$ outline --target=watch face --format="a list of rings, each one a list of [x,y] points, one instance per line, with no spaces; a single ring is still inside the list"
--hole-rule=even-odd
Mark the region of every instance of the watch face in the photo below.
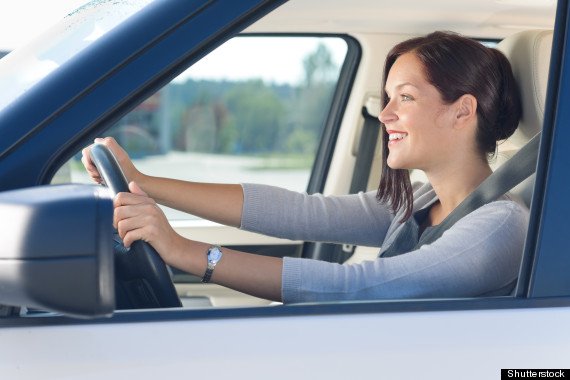
[[[222,253],[219,248],[215,247],[209,251],[208,257],[210,261],[212,261],[216,262],[221,258],[222,254]]]

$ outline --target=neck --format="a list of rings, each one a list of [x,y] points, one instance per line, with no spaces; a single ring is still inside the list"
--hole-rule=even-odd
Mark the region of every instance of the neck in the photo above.
[[[473,191],[493,172],[487,162],[482,160],[472,161],[466,165],[457,164],[446,168],[442,170],[426,172],[427,177],[439,199],[440,204],[439,208],[443,217],[448,215]]]

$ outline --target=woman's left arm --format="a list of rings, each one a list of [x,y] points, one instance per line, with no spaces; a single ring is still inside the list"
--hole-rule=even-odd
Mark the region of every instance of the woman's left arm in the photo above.
[[[211,245],[205,243],[189,240],[176,233],[170,225],[165,215],[155,202],[150,198],[134,183],[129,183],[130,193],[119,193],[114,199],[114,225],[127,248],[136,240],[143,240],[152,245],[167,264],[202,278],[207,270],[207,251]],[[256,255],[223,248],[222,258],[216,265],[211,278],[212,282],[252,295],[262,298],[281,302],[281,279],[283,259]]]
[[[341,265],[311,260],[292,258],[284,258],[282,302],[313,302],[318,301],[411,298],[438,298],[471,297],[487,295],[507,295],[517,279],[528,222],[528,211],[514,202],[501,201],[485,205],[459,221],[436,241],[417,250],[397,256],[348,265]]]

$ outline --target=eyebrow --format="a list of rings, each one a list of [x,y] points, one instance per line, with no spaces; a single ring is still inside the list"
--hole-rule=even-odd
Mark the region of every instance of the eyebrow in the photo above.
[[[403,82],[405,83],[401,83],[395,86],[394,89],[397,90],[407,86],[410,86],[415,88],[418,89],[418,87],[413,84],[409,82]],[[388,92],[386,88],[384,88],[384,92],[388,93]]]

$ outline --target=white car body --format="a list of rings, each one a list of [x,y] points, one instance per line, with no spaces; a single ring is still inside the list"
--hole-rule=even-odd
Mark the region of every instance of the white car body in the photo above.
[[[0,319],[0,378],[9,380],[46,379],[154,379],[167,378],[222,379],[500,379],[501,369],[544,368],[570,368],[570,294],[545,294],[532,297],[448,300],[401,300],[288,305],[276,305],[213,285],[176,284],[180,295],[205,296],[215,307],[116,311],[111,318],[75,319],[49,313]],[[246,33],[346,34],[357,41],[361,49],[361,57],[344,111],[323,192],[327,194],[347,194],[355,162],[354,148],[361,129],[361,109],[368,99],[378,95],[384,58],[394,44],[411,36],[441,29],[450,29],[482,39],[501,39],[522,29],[553,29],[556,5],[551,1],[495,0],[453,1],[449,0],[394,2],[388,1],[292,0],[245,29]],[[302,243],[267,237],[207,222],[172,221],[176,230],[186,237],[226,245],[298,245]],[[377,248],[358,247],[350,262],[374,258]],[[380,155],[374,157],[368,188],[373,189],[378,181]]]

